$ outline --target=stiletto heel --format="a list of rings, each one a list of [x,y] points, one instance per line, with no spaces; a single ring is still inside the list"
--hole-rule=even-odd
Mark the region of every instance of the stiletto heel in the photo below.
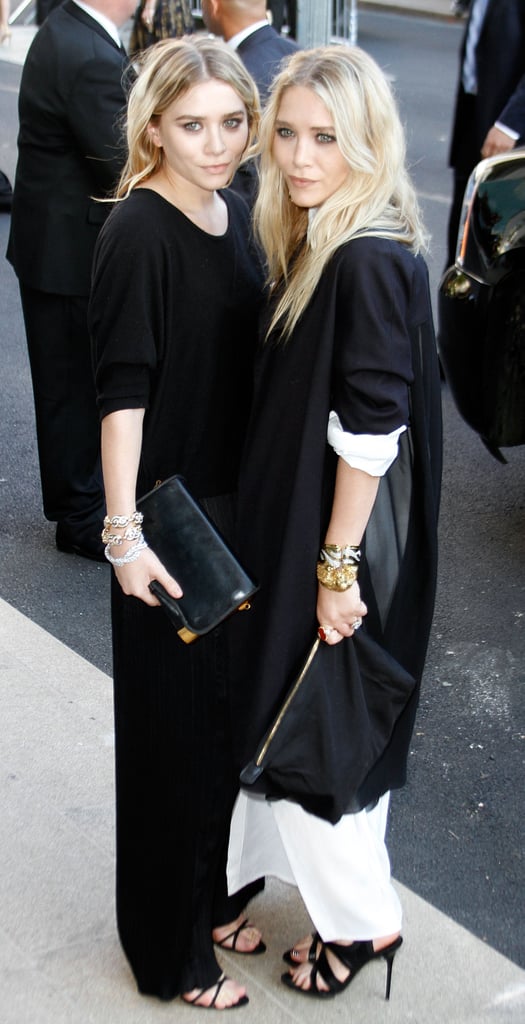
[[[363,967],[372,960],[382,958],[386,960],[387,966],[387,974],[385,999],[389,1000],[390,996],[393,965],[395,955],[402,943],[402,937],[400,935],[387,946],[375,951],[372,941],[356,941],[347,946],[332,942],[322,943],[321,949],[313,965],[310,977],[310,988],[304,989],[295,984],[290,973],[282,975],[282,982],[288,987],[304,995],[322,998],[330,998],[344,991]],[[338,979],[334,973],[327,958],[327,951],[331,953],[349,972],[347,977],[343,980]],[[326,991],[318,987],[317,980],[318,976],[327,987]]]
[[[386,952],[380,950],[387,964],[387,973],[385,997],[387,1001],[390,999],[392,975],[393,969],[394,958],[397,951],[402,942],[402,938],[401,937],[397,940],[388,947]]]

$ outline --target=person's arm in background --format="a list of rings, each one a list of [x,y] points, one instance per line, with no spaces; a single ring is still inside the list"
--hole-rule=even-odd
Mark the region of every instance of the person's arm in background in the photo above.
[[[490,129],[484,141],[481,151],[483,159],[492,156],[511,151],[519,140],[525,138],[525,74],[519,81],[517,86],[494,125]]]

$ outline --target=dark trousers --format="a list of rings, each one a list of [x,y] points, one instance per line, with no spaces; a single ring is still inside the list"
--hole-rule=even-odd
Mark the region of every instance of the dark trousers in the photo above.
[[[60,523],[76,537],[99,536],[104,512],[104,504],[100,455],[100,433],[87,323],[87,297],[49,294],[28,287],[20,282],[20,289],[32,378],[44,513],[47,519]]]

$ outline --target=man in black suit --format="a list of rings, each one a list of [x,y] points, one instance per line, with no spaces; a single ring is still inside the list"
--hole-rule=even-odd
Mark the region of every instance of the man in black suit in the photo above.
[[[236,50],[258,86],[262,105],[266,103],[270,85],[284,58],[297,49],[297,45],[292,41],[280,35],[268,22],[266,12],[266,0],[202,0],[202,16],[208,30],[217,35],[222,35],[226,42]]]
[[[87,312],[93,250],[109,205],[95,201],[108,195],[116,183],[124,158],[119,120],[126,104],[123,77],[128,62],[116,29],[130,17],[136,0],[90,0],[89,6],[68,0],[48,16],[30,47],[23,70],[19,99],[18,165],[15,178],[11,230],[7,255],[19,279],[33,384],[44,513],[49,520],[57,523],[56,540],[57,548],[99,560],[104,559],[100,537],[104,508],[99,452],[99,429],[91,364]]]
[[[481,159],[508,151],[525,143],[525,0],[471,0],[469,16],[460,54],[460,69],[449,162],[454,171],[454,191],[449,223],[447,266],[454,264],[457,238],[464,192],[470,173]]]

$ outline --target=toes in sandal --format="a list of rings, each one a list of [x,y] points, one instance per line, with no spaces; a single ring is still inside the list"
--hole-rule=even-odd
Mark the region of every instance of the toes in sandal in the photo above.
[[[222,987],[229,979],[225,974],[222,974],[214,985],[202,988],[193,999],[188,999],[182,996],[182,1000],[189,1005],[193,1005],[198,1008],[223,1010],[234,1009],[248,1004],[249,1000],[248,996],[244,995],[237,1000],[237,1002],[225,1007],[216,1007],[216,1002]],[[212,990],[215,987],[215,991],[209,1004],[205,1004],[199,1003],[199,999],[206,993]]]
[[[296,959],[293,955],[293,953],[298,951],[293,947],[285,952],[282,957],[283,960],[290,965],[295,967],[300,965],[301,963],[308,962],[314,963],[317,955],[317,944],[322,941],[318,932],[314,932],[311,937],[312,941],[308,951],[307,959],[304,961]]]
[[[313,965],[310,977],[310,987],[306,990],[295,984],[290,973],[283,974],[281,980],[288,987],[302,994],[319,998],[331,998],[343,991],[365,965],[372,960],[382,958],[387,961],[387,974],[385,998],[390,999],[392,973],[394,957],[402,942],[402,937],[398,936],[393,942],[379,950],[375,950],[372,941],[354,941],[351,945],[347,946],[331,942],[322,943],[322,948]],[[326,953],[328,949],[349,971],[348,976],[343,980],[337,979],[328,961]],[[320,989],[317,984],[318,975],[327,986],[327,990]]]
[[[236,929],[225,936],[219,941],[215,939],[215,944],[226,951],[233,952],[244,955],[258,955],[264,953],[267,947],[261,939],[257,946],[250,950],[243,950],[237,949],[237,942],[241,932],[252,926],[251,926],[247,917]]]

